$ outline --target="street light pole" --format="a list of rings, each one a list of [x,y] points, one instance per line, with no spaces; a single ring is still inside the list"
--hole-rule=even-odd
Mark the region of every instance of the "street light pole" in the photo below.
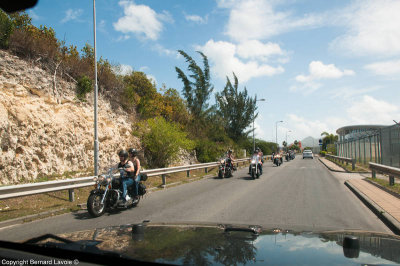
[[[282,121],[277,121],[276,124],[276,142],[278,146],[278,152],[279,150],[279,146],[277,138],[277,124],[281,122],[284,122]]]
[[[255,109],[254,107],[253,114],[253,153],[255,150],[255,134],[254,136],[255,132],[254,122],[255,120]],[[256,100],[256,102],[259,101],[267,101],[264,99],[258,99],[260,100]]]
[[[96,45],[96,19],[95,4],[95,0],[93,0],[93,9],[94,41],[94,77],[95,81],[94,96],[94,175],[97,177],[98,173],[99,143],[98,142],[98,122],[97,124],[98,114],[97,105],[98,105],[97,101],[98,97],[97,73],[97,66]]]

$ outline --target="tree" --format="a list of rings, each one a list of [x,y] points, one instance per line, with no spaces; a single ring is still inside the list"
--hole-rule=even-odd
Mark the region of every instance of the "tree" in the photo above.
[[[13,29],[13,25],[12,21],[8,16],[6,13],[1,10],[0,11],[0,48],[7,49],[9,46],[9,39]]]
[[[238,80],[234,72],[233,74],[234,78],[234,82],[233,86],[228,76],[226,85],[224,89],[221,93],[216,93],[216,99],[218,111],[216,112],[221,116],[224,127],[228,134],[234,141],[238,141],[242,138],[246,138],[251,131],[245,131],[251,124],[253,120],[257,117],[257,113],[253,118],[253,115],[256,109],[256,98],[250,98],[247,93],[247,89],[244,87],[244,91],[238,92]]]
[[[155,117],[157,118],[152,118],[138,124],[138,134],[141,138],[144,148],[145,156],[148,162],[148,166],[152,168],[165,167],[170,163],[177,158],[181,149],[190,150],[194,148],[194,142],[187,138],[187,133],[179,129],[179,126],[174,123],[168,122],[163,117]]]
[[[323,132],[322,131],[321,136],[325,136],[322,140],[322,150],[324,151],[328,151],[334,154],[336,153],[336,150],[334,144],[337,140],[338,142],[338,135],[329,134],[328,132]]]
[[[201,69],[193,59],[187,54],[181,50],[177,51],[187,60],[185,61],[189,63],[188,67],[188,71],[192,73],[188,76],[193,80],[190,80],[186,75],[180,68],[176,67],[175,68],[178,74],[178,78],[182,80],[184,86],[183,89],[183,94],[186,100],[189,111],[192,116],[196,119],[203,119],[210,112],[207,101],[209,100],[211,92],[213,91],[213,87],[210,81],[210,74],[208,60],[206,56],[201,52],[197,52],[202,56],[203,60],[204,69]]]
[[[287,145],[287,142],[285,141],[284,140],[282,144],[286,149]]]

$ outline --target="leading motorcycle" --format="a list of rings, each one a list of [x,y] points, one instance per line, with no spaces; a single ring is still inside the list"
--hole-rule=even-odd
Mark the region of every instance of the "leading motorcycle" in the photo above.
[[[121,177],[119,176],[114,176],[113,172],[118,169],[110,168],[107,173],[94,178],[95,183],[95,188],[91,191],[87,201],[87,209],[89,213],[92,217],[98,217],[104,214],[107,209],[114,209],[119,208],[122,202],[123,189]],[[124,208],[129,207],[134,207],[138,205],[141,197],[134,198],[134,186],[129,186],[127,191],[128,195],[132,198]],[[145,185],[139,182],[139,196],[142,196],[146,193],[146,189]],[[148,176],[144,174],[140,174],[140,181],[146,181]],[[118,168],[119,172],[125,172],[122,174],[127,174],[123,168]]]

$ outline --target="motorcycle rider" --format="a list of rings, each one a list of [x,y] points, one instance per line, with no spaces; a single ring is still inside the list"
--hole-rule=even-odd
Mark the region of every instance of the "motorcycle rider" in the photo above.
[[[257,148],[259,151],[259,155],[261,159],[262,165],[264,163],[263,154],[262,150],[258,147]]]
[[[140,161],[138,157],[138,152],[136,149],[132,148],[131,147],[128,151],[129,155],[129,159],[132,164],[133,164],[134,170],[132,176],[133,176],[134,194],[135,192],[134,198],[135,196],[134,200],[137,200],[139,197],[138,193],[140,178]]]
[[[119,150],[118,154],[120,161],[118,165],[116,166],[120,171],[120,175],[122,183],[123,188],[122,203],[122,204],[126,206],[127,204],[131,199],[127,193],[128,187],[134,184],[133,180],[134,166],[132,162],[128,160],[129,155],[127,151],[125,150]]]
[[[236,168],[235,168],[233,163],[234,163],[235,160],[234,159],[233,155],[232,150],[229,149],[227,155],[227,159],[229,166],[229,168],[230,166],[232,170],[236,170]]]

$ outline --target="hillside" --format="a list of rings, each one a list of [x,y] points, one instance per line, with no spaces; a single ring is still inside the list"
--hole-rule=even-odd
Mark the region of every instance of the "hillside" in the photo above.
[[[302,147],[319,147],[319,139],[311,137],[310,135],[309,137],[307,137],[301,141],[302,145]]]
[[[1,148],[0,165],[0,184],[14,184],[34,180],[39,177],[74,171],[92,171],[93,167],[93,99],[89,98],[87,102],[80,102],[75,97],[75,84],[58,78],[54,84],[53,74],[48,73],[31,63],[26,62],[0,49],[0,144]],[[99,117],[100,167],[104,167],[117,160],[116,152],[121,148],[140,147],[139,140],[131,134],[131,119],[124,111],[112,109],[109,102],[99,97]]]

